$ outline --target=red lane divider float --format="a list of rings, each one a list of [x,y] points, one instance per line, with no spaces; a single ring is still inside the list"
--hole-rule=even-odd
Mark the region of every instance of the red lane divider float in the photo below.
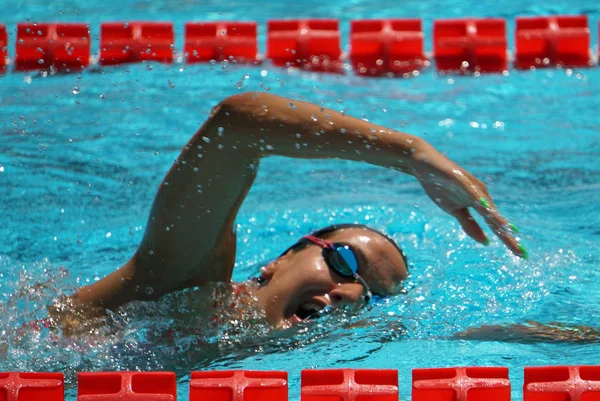
[[[425,65],[426,59],[424,52],[424,37],[421,20],[417,19],[386,19],[384,20],[357,20],[351,21],[350,32],[350,60],[355,71],[359,75],[371,76],[394,75],[401,75],[420,69]]]
[[[596,401],[600,400],[600,366],[555,366],[551,367],[526,367],[524,373],[523,401]]]
[[[214,401],[288,401],[288,376],[287,372],[279,371],[239,371],[220,371],[192,372],[190,386],[190,401],[203,401],[207,400]]]
[[[460,368],[413,369],[413,382],[412,401],[491,401],[510,401],[510,382],[508,376],[508,368],[500,367],[466,367]]]
[[[109,372],[91,373],[78,373],[78,401],[176,401],[177,390],[176,389],[176,375],[172,372]]]
[[[590,33],[587,16],[553,16],[551,17],[522,17],[516,19],[516,48],[515,67],[521,69],[527,69],[533,67],[553,67],[559,65],[567,67],[586,67],[591,66],[592,62],[590,51]]]
[[[506,22],[501,19],[460,19],[456,20],[434,20],[433,37],[434,56],[438,70],[443,71],[502,72],[507,69],[507,55]]]
[[[302,370],[301,375],[301,401],[356,401],[360,400],[379,401],[398,401],[398,370],[358,369],[335,369],[333,370]]]
[[[350,20],[350,44],[349,61],[358,76],[404,76],[428,64],[423,49],[424,36],[421,21],[417,19]],[[508,68],[506,22],[501,19],[434,20],[433,35],[433,54],[439,71],[477,72],[503,72]],[[523,17],[516,19],[515,66],[520,69],[551,66],[588,67],[593,65],[587,16],[571,16]],[[275,66],[298,67],[311,71],[345,73],[340,41],[339,21],[332,19],[308,19],[304,20],[272,20],[267,22],[267,57]],[[15,64],[17,70],[55,69],[69,71],[85,68],[90,64],[90,33],[88,24],[25,23],[18,25]],[[107,65],[151,61],[171,63],[174,59],[174,30],[171,22],[120,22],[101,24],[99,65]],[[229,61],[236,63],[259,63],[256,22],[202,22],[185,24],[185,50],[186,62]],[[7,44],[8,37],[6,28],[0,24],[0,73],[8,66]]]
[[[22,71],[54,68],[61,71],[69,71],[86,68],[89,64],[90,58],[90,32],[89,25],[85,24],[23,23],[17,25],[17,37],[15,66],[17,70]]]
[[[35,401],[39,400],[48,401],[64,401],[64,375],[61,373],[30,373],[6,372],[0,374],[0,400],[5,401]]]
[[[341,51],[339,21],[333,20],[271,20],[267,22],[267,58],[271,60],[274,65],[287,67],[295,66],[314,71],[343,73],[343,63],[341,59]]]
[[[117,23],[101,23],[100,65],[111,65],[144,61],[155,61],[167,63],[173,63],[174,43],[174,34],[172,22],[121,22]]]
[[[257,41],[257,24],[253,22],[201,22],[197,23],[187,23],[185,26],[185,43],[184,50],[186,57],[187,63],[215,61],[222,61],[226,60],[241,63],[256,62],[258,50]]]
[[[0,73],[4,72],[8,63],[8,40],[6,28],[4,25],[0,25]]]

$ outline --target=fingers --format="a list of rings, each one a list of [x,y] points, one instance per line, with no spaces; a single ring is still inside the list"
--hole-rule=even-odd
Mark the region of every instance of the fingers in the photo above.
[[[459,209],[451,214],[458,220],[466,234],[475,240],[485,245],[489,245],[489,241],[485,234],[479,225],[471,215],[468,209],[464,208],[465,209]]]
[[[515,237],[515,233],[517,233],[516,227],[508,222],[500,213],[489,196],[479,196],[477,203],[473,206],[481,216],[485,219],[487,224],[503,243],[516,255],[526,259],[528,258],[528,254],[524,247],[519,243]]]

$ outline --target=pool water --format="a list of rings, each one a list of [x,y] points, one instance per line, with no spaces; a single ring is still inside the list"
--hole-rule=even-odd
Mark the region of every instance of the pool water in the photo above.
[[[322,75],[263,66],[147,64],[44,77],[36,74],[10,73],[0,79],[0,241],[0,371],[15,370],[59,371],[67,373],[69,398],[75,399],[75,372],[82,370],[163,369],[177,371],[179,396],[187,400],[188,372],[198,369],[276,369],[290,372],[290,399],[299,399],[299,373],[303,368],[398,368],[402,400],[409,400],[411,368],[473,365],[510,367],[514,398],[520,394],[523,365],[598,364],[596,343],[533,343],[457,341],[451,335],[471,327],[532,321],[600,327],[600,213],[599,68],[537,70],[476,77],[440,76],[430,69],[411,79],[366,79],[352,75]],[[189,330],[172,342],[159,341],[173,320],[166,311],[177,299],[127,308],[116,318],[120,329],[90,338],[58,338],[47,330],[16,333],[17,326],[45,314],[45,307],[54,298],[110,273],[130,257],[141,239],[155,190],[180,150],[206,118],[211,107],[230,94],[260,90],[315,103],[384,125],[420,135],[485,182],[504,215],[522,231],[520,236],[530,255],[529,262],[512,257],[495,237],[487,248],[465,237],[458,223],[435,207],[413,178],[357,162],[268,158],[261,162],[259,175],[238,216],[238,254],[234,279],[242,281],[256,273],[259,267],[304,234],[331,223],[362,222],[389,233],[405,249],[412,266],[405,294],[382,300],[357,316],[331,317],[314,326],[276,334],[246,320],[199,336]],[[146,19],[174,21],[180,49],[183,23],[190,20],[254,20],[259,22],[263,51],[266,19],[288,17],[338,17],[346,34],[349,19],[377,17],[421,17],[429,40],[433,19],[470,15],[508,18],[510,33],[517,15],[588,14],[596,48],[600,5],[590,1],[559,1],[527,6],[517,0],[510,3],[454,1],[441,9],[438,2],[304,2],[292,5],[271,1],[258,8],[245,1],[220,2],[190,1],[166,5],[148,1],[110,1],[95,3],[72,1],[23,3],[17,12],[6,2],[0,9],[0,23],[5,23],[11,32],[9,51],[14,55],[14,26],[21,21],[85,21],[92,24],[92,37],[97,37],[101,21]]]

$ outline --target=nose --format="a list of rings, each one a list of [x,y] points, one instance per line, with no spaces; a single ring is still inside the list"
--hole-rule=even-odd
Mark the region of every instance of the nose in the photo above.
[[[363,292],[363,288],[361,284],[357,283],[344,283],[337,286],[332,290],[328,294],[332,302],[333,306],[340,306],[353,305],[360,301],[362,297]]]

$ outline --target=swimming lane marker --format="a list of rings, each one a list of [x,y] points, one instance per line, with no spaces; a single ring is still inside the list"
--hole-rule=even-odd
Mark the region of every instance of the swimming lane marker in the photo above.
[[[77,401],[176,401],[177,396],[176,381],[176,376],[174,372],[87,372],[78,374],[78,394]]]
[[[590,33],[587,16],[580,16],[521,17],[516,19],[515,46],[516,44],[515,67],[521,69],[562,66],[567,67],[590,67],[593,63],[590,48]]]
[[[155,61],[165,63],[172,63],[174,56],[174,34],[172,22],[112,22],[101,24],[100,56],[99,63],[103,65],[114,65],[146,61]]]
[[[17,34],[15,68],[19,71],[26,71],[44,69],[53,69],[57,71],[70,72],[84,69],[90,64],[90,29],[88,24],[66,23],[20,23],[17,27]]]
[[[8,372],[2,372],[0,375],[0,399],[4,401],[34,400],[53,401],[64,401],[64,375],[61,373],[40,373]]]
[[[437,69],[444,72],[480,72],[501,73],[508,69],[507,58],[506,22],[502,19],[486,18],[484,19],[461,19],[435,20],[433,30],[433,51]]]
[[[412,401],[428,401],[432,400],[443,401],[510,401],[510,381],[508,377],[508,368],[504,367],[455,367],[449,368],[413,369]]]
[[[344,73],[340,37],[339,21],[334,19],[309,19],[305,20],[268,20],[267,25],[267,52],[266,56],[274,65],[284,67],[299,67],[306,70],[322,72]]]
[[[287,372],[279,371],[254,371],[234,370],[232,371],[216,371],[192,372],[190,386],[190,401],[260,401],[264,400],[275,401],[288,401],[288,376]]]
[[[8,65],[8,40],[6,28],[4,25],[0,25],[0,73],[4,73],[7,65]]]
[[[184,51],[187,63],[206,62],[216,61],[215,62],[227,61],[239,63],[256,63],[258,56],[257,33],[257,26],[256,22],[194,22],[185,24],[185,42]]]
[[[327,400],[354,401],[364,399],[375,401],[398,401],[398,371],[390,369],[340,369],[322,370],[312,369],[301,371],[301,401],[318,401]]]
[[[548,367],[525,367],[524,374],[523,401],[551,401],[555,400],[578,401],[589,401],[600,400],[600,366],[552,366]]]
[[[402,76],[429,65],[424,52],[424,34],[422,30],[422,21],[418,19],[378,19],[376,20],[352,20],[350,27],[350,51],[349,56],[353,69],[357,75],[366,76]]]

